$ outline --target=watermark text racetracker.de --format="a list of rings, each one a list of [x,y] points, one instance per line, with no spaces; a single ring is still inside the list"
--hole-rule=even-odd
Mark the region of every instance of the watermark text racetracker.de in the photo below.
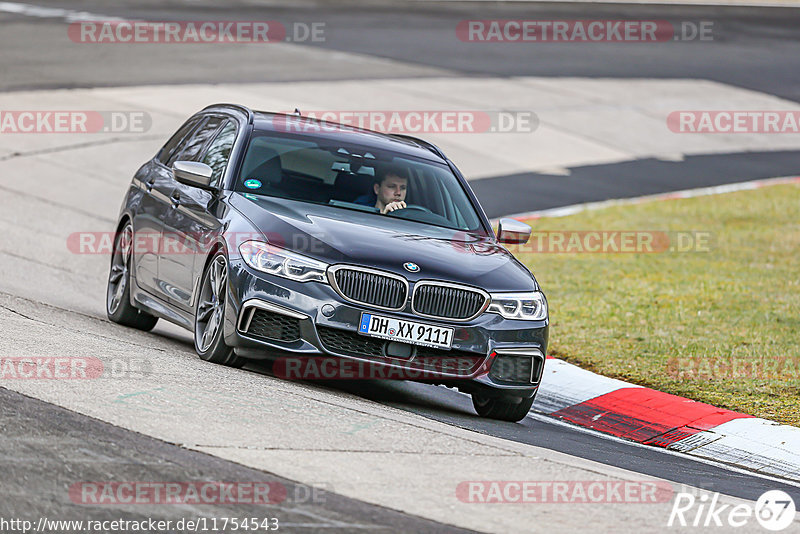
[[[354,110],[302,110],[301,116],[287,114],[273,116],[271,120],[276,130],[298,133],[310,133],[347,130],[347,128],[360,128],[387,133],[406,134],[463,134],[486,133],[532,133],[538,128],[539,118],[533,111],[515,110],[490,111],[486,110]]]
[[[421,355],[408,360],[393,358],[390,365],[378,362],[345,359],[336,357],[283,357],[276,359],[273,365],[273,372],[276,377],[289,380],[413,380],[440,379],[443,375],[452,378],[469,378],[488,371],[492,363],[483,356],[429,356]],[[512,372],[511,365],[505,365],[505,372]]]
[[[186,232],[188,233],[139,231],[134,233],[128,246],[134,255],[141,256],[149,254],[168,255],[208,255],[217,244],[216,235],[202,232]],[[309,253],[321,253],[325,251],[325,245],[319,240],[305,235],[293,233],[286,235],[274,232],[225,232],[221,237],[229,244],[232,256],[237,257],[239,245],[252,240],[267,242],[274,246]],[[116,240],[123,234],[105,231],[99,232],[84,231],[71,233],[67,238],[66,247],[72,254],[109,255],[113,253]]]
[[[624,481],[602,480],[576,481],[534,481],[497,480],[493,481],[463,481],[456,486],[456,496],[461,502],[477,504],[530,504],[553,503],[568,504],[617,503],[640,504],[665,503],[671,500],[674,490],[668,482],[656,481]]]
[[[223,44],[293,42],[325,42],[325,22],[296,22],[285,24],[275,20],[253,21],[228,21],[224,20],[178,21],[108,20],[110,21],[86,21],[74,22],[68,26],[68,36],[74,43],[98,44]]]
[[[89,505],[154,504],[274,504],[284,502],[287,498],[287,488],[279,482],[221,482],[213,481],[191,482],[142,482],[138,481],[120,482],[77,482],[69,488],[69,498],[74,504]]]
[[[685,110],[671,112],[667,117],[667,126],[673,133],[728,134],[800,134],[800,111],[781,110]]]
[[[264,505],[284,503],[297,504],[311,503],[318,504],[326,503],[327,493],[333,490],[330,486],[297,484],[288,487],[281,482],[273,481],[264,482],[256,481],[83,481],[72,484],[68,490],[70,500],[75,504],[92,506],[141,505],[164,504],[169,505],[202,504],[221,504]]]
[[[713,41],[713,21],[685,21],[674,23],[664,20],[547,20],[497,19],[495,20],[463,20],[456,26],[456,36],[461,42],[478,43],[596,43],[603,42],[626,43],[653,43],[673,41]]]
[[[108,111],[86,110],[0,110],[0,134],[86,134],[109,133],[119,134],[124,133],[144,133],[150,130],[152,123],[151,115],[144,111]]]
[[[770,354],[766,355],[761,354],[756,357],[738,358],[732,355],[722,356],[701,356],[669,357],[665,367],[666,376],[678,380],[733,380],[745,378],[760,380],[800,380],[800,356],[783,356]]]
[[[153,371],[152,363],[147,359],[142,357],[117,357],[101,359],[96,357],[47,357],[31,356],[9,357],[0,357],[0,381],[13,380],[69,380],[102,379],[138,379],[147,377],[152,375]]]
[[[715,246],[715,236],[713,232],[696,230],[670,231],[635,230],[553,230],[551,231],[533,231],[526,244],[510,244],[506,245],[513,253],[537,253],[570,254],[596,253],[601,254],[622,254],[633,253],[637,254],[664,253],[710,252]],[[462,252],[478,254],[492,254],[498,250],[499,245],[484,241],[472,242],[465,233],[463,239],[453,240],[453,247]]]

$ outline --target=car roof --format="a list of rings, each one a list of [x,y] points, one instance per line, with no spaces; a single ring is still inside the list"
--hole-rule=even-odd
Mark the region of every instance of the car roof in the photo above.
[[[298,115],[251,110],[243,106],[232,104],[217,104],[207,107],[202,111],[210,112],[223,110],[246,115],[257,131],[266,132],[289,133],[308,136],[334,142],[352,143],[369,149],[383,150],[419,158],[445,163],[446,159],[440,149],[431,143],[406,135],[388,134]]]

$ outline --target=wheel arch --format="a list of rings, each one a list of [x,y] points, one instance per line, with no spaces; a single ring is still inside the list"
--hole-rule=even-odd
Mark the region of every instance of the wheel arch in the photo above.
[[[132,218],[130,214],[126,212],[122,214],[116,227],[116,232],[120,232],[125,225],[126,223],[131,222],[132,224]]]
[[[201,275],[205,273],[211,261],[217,254],[221,250],[225,251],[226,260],[228,257],[226,244],[218,240],[210,249],[206,257],[203,265],[203,269]]]
[[[127,213],[123,213],[118,222],[112,237],[112,243],[116,244],[117,237],[125,226],[125,225],[129,223],[132,225],[132,217]],[[113,247],[111,256],[110,254],[109,263],[112,264],[113,262]],[[130,252],[133,254],[133,251]]]

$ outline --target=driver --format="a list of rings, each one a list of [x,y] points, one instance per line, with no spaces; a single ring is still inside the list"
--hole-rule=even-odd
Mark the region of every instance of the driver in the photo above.
[[[370,205],[374,202],[374,207],[384,214],[407,207],[405,200],[407,192],[408,180],[403,174],[402,170],[395,167],[390,167],[382,170],[379,174],[379,179],[374,183],[373,188],[374,196],[370,194],[364,195],[356,199],[355,203],[366,205]]]

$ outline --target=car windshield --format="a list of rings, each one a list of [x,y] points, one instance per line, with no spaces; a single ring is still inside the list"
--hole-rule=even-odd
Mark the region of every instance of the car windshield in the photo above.
[[[304,136],[283,135],[272,132],[255,133],[250,141],[234,190],[248,193],[329,205],[344,209],[357,210],[377,216],[391,216],[433,225],[468,231],[481,229],[480,219],[462,186],[446,165],[394,153]],[[395,201],[401,198],[407,207],[383,215],[379,206],[379,198]]]

